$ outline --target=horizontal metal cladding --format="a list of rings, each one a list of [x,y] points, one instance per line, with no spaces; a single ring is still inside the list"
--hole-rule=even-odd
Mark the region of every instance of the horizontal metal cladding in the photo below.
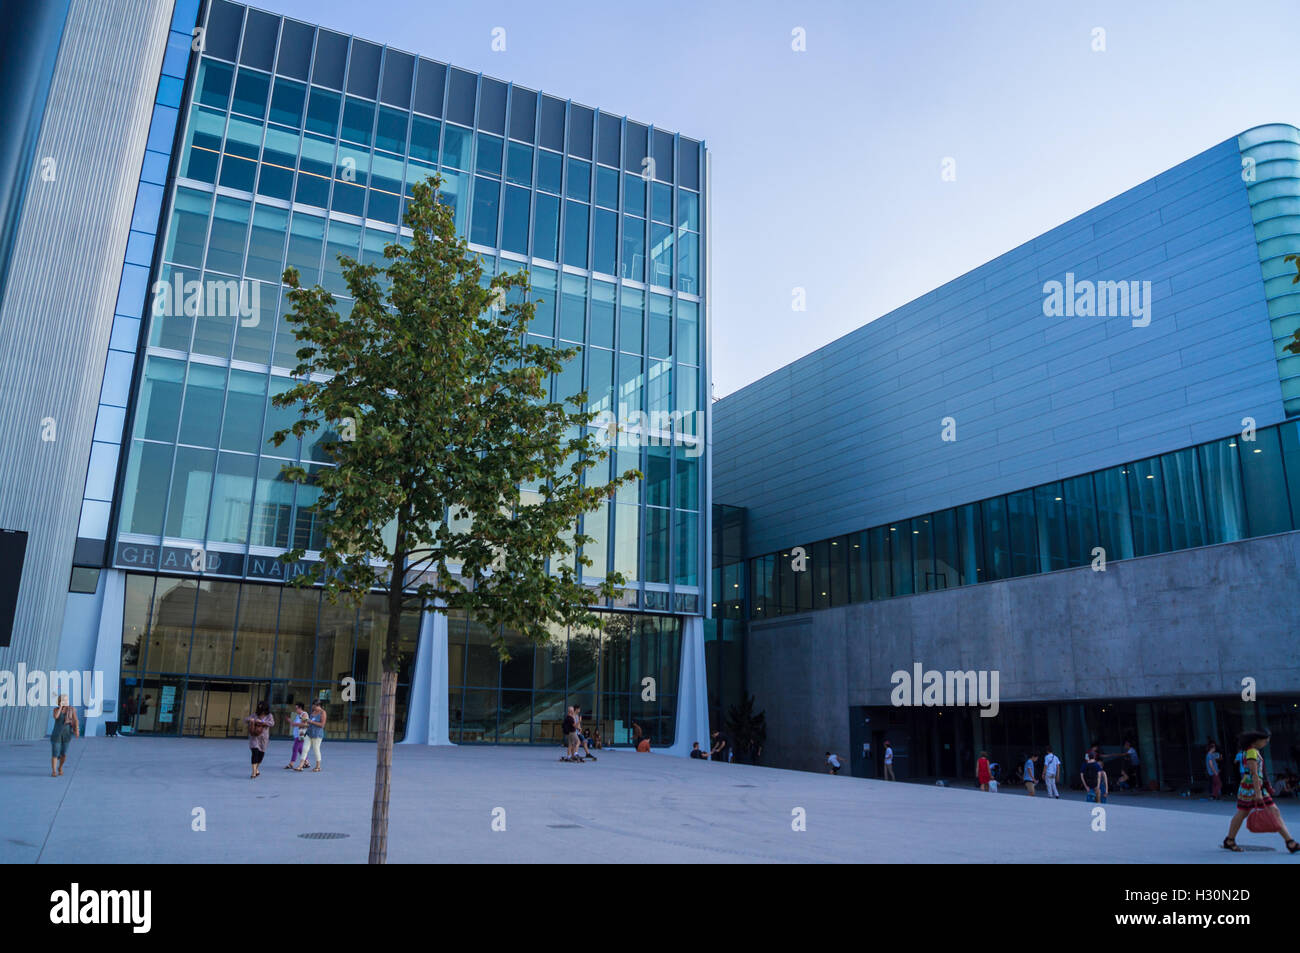
[[[749,554],[854,531],[1172,450],[1237,431],[1249,415],[1262,427],[1284,419],[1268,305],[1259,271],[1260,253],[1236,138],[1214,147],[717,402],[713,500],[749,508]],[[1061,299],[1091,283],[1110,307],[1124,304],[1112,282],[1136,283],[1149,321],[1129,302],[1130,315],[1049,314],[1052,282],[1061,283]],[[945,418],[955,425],[955,440],[943,440]]]
[[[11,647],[0,650],[0,668],[50,668],[55,663],[98,398],[137,183],[172,7],[170,0],[73,0],[37,145],[36,169],[49,171],[32,179],[16,238],[6,294],[0,312],[0,436],[7,451],[0,457],[0,526],[30,533]],[[28,708],[0,708],[0,737],[32,737],[44,731],[48,713]]]
[[[1300,355],[1284,350],[1300,327],[1300,255],[1300,130],[1290,125],[1270,124],[1249,129],[1238,137],[1256,237],[1286,415],[1300,415]]]

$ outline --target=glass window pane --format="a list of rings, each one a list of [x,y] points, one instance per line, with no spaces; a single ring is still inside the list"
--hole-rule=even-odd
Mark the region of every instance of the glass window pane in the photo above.
[[[589,342],[595,346],[611,348],[614,346],[615,330],[615,302],[616,286],[605,282],[593,280],[591,284],[591,293]]]
[[[471,130],[447,123],[444,132],[441,163],[445,167],[462,171],[469,171],[472,140],[472,134]]]
[[[591,179],[591,164],[582,160],[569,157],[567,161],[568,176],[566,190],[568,198],[586,202],[590,201]]]
[[[625,173],[623,177],[624,185],[624,213],[641,217],[646,216],[646,192],[647,188],[646,181],[639,175]]]
[[[585,335],[586,278],[567,274],[563,276],[559,326],[559,337],[563,340],[574,342],[583,342]]]
[[[175,439],[179,420],[183,377],[185,366],[183,362],[151,356],[147,358],[136,413],[134,437],[171,442]]]
[[[868,539],[871,585],[871,600],[889,598],[892,594],[892,569],[890,555],[890,534],[887,527],[877,527],[868,531]]]
[[[980,502],[982,527],[985,549],[984,566],[986,570],[984,580],[994,580],[1010,578],[1012,574],[1012,566],[1006,502],[1004,497],[995,497]]]
[[[526,255],[528,251],[528,233],[531,193],[529,189],[512,186],[507,186],[506,191],[501,244],[502,249]]]
[[[221,449],[257,453],[261,448],[262,419],[267,383],[267,375],[231,369],[225,410],[223,414]]]
[[[507,180],[514,184],[532,188],[532,170],[533,148],[523,143],[511,141],[508,146],[507,169]]]
[[[699,517],[697,513],[680,510],[676,512],[675,543],[675,565],[674,576],[677,585],[690,586],[698,585],[698,570],[699,558],[697,553],[698,541]]]
[[[474,186],[473,213],[470,240],[477,244],[492,247],[496,246],[501,184],[498,180],[476,176]]]
[[[206,520],[216,456],[215,450],[203,450],[179,446],[176,453],[176,459],[168,505],[165,532],[167,536],[196,540],[205,540]]]
[[[375,104],[349,96],[345,98],[341,134],[341,139],[370,146],[375,118]]]
[[[274,91],[272,95],[269,116],[270,121],[298,129],[302,127],[306,100],[306,89],[305,85],[277,76],[274,85]]]
[[[239,593],[236,638],[236,650],[233,654],[232,674],[239,676],[263,677],[274,670],[275,663],[276,633],[281,587],[269,585],[243,584]],[[281,716],[277,713],[276,733],[281,729]],[[225,618],[234,618],[232,605],[225,610],[232,613]]]
[[[475,164],[475,173],[482,175],[488,175],[498,177],[502,175],[503,140],[499,137],[479,132],[477,136],[477,150]]]
[[[206,243],[208,220],[213,198],[208,194],[185,188],[178,188],[166,246],[165,256],[168,261],[201,268]]]
[[[643,219],[623,215],[623,238],[621,272],[622,277],[637,281],[645,281],[645,223]]]
[[[1171,545],[1174,550],[1190,548],[1205,545],[1207,541],[1205,532],[1206,524],[1195,447],[1164,455],[1161,459],[1161,465]]]
[[[309,135],[302,140],[299,166],[300,172],[296,183],[295,198],[297,202],[324,208],[329,204],[331,178],[334,174],[334,161],[336,146],[331,142]]]
[[[619,174],[617,170],[602,166],[596,166],[596,203],[605,208],[614,210],[618,209]]]
[[[376,148],[400,155],[405,154],[407,150],[407,131],[410,114],[405,111],[384,106],[379,109],[375,142]]]
[[[933,514],[930,518],[933,536],[933,574],[928,589],[942,589],[959,585],[959,566],[957,537],[956,510],[949,509]]]
[[[343,275],[341,257],[356,260],[361,238],[361,227],[331,219],[329,223],[328,238],[325,250],[324,287],[332,293],[346,295],[350,293]]]
[[[619,317],[619,346],[621,351],[639,354],[643,352],[643,330],[644,292],[632,288],[622,287]]]
[[[270,78],[268,74],[258,72],[241,67],[238,72],[231,108],[233,112],[244,114],[262,120],[265,115],[270,85]]]
[[[178,443],[216,448],[222,416],[222,409],[227,373],[224,368],[195,363],[190,365],[179,431]]]
[[[559,198],[539,192],[535,198],[533,256],[550,261],[559,261]]]
[[[1100,535],[1100,545],[1104,552],[1106,560],[1129,558],[1134,555],[1134,544],[1128,492],[1128,465],[1123,465],[1094,473],[1094,479]]]
[[[1277,428],[1267,428],[1256,432],[1254,441],[1239,440],[1241,461],[1249,530],[1251,537],[1290,531],[1292,527],[1290,510],[1282,466],[1281,451]]]
[[[173,448],[171,444],[148,443],[137,440],[133,444],[124,480],[120,525],[126,532],[157,536],[162,535],[164,510],[172,464]]]
[[[253,192],[258,160],[260,156],[264,127],[259,123],[233,116],[228,127],[219,180],[221,186],[246,192]]]
[[[1135,555],[1141,556],[1167,552],[1170,547],[1164,491],[1161,476],[1160,460],[1155,457],[1133,463],[1126,468],[1132,517]]]
[[[677,240],[677,256],[678,278],[676,286],[680,291],[693,294],[701,293],[699,269],[699,236],[692,233],[682,233]]]
[[[960,584],[965,585],[975,584],[985,580],[984,560],[985,548],[983,537],[983,527],[979,505],[974,503],[958,507],[956,511],[959,555],[961,560]]]
[[[1053,483],[1034,488],[1034,510],[1035,514],[1038,558],[1036,572],[1045,572],[1065,568],[1068,564],[1065,501],[1060,483]]]
[[[575,267],[586,268],[588,260],[588,224],[589,206],[572,201],[567,201],[565,214],[564,263]]]
[[[685,190],[678,190],[678,223],[680,227],[693,231],[699,231],[699,194]]]
[[[207,537],[211,541],[241,544],[247,542],[256,466],[256,456],[224,452],[219,455],[218,466],[213,489],[209,519]]]
[[[215,184],[218,162],[222,149],[222,143],[226,122],[225,115],[200,107],[192,113],[183,148],[180,176]]]
[[[336,93],[313,87],[310,92],[306,123],[307,131],[333,138],[337,137],[341,97]]]
[[[1100,545],[1097,524],[1097,510],[1091,473],[1064,481],[1062,492],[1065,509],[1068,543],[1067,566],[1074,567],[1090,565],[1093,558],[1092,550]]]
[[[201,61],[195,87],[197,91],[196,98],[200,104],[224,110],[228,107],[234,73],[233,67],[203,57]]]
[[[529,327],[530,333],[547,336],[553,336],[555,332],[555,317],[557,298],[556,273],[550,269],[534,266],[530,272],[531,300],[535,303],[534,317]]]
[[[287,480],[281,472],[285,462],[274,458],[266,457],[259,461],[253,506],[250,544],[257,546],[287,548],[289,544],[295,485]]]
[[[436,163],[438,158],[439,141],[441,132],[441,122],[416,115],[412,117],[411,128],[411,137],[409,154],[411,158],[422,160],[429,163]]]
[[[325,232],[325,219],[299,212],[294,214],[288,239],[287,266],[298,270],[300,283],[304,287],[312,287],[320,281],[320,265]]]
[[[438,200],[452,208],[455,216],[456,233],[460,237],[466,237],[468,228],[470,214],[470,204],[468,196],[469,186],[469,175],[444,170],[442,174],[443,182],[437,193]]]
[[[1288,488],[1288,495],[1293,516],[1300,513],[1300,423],[1292,420],[1278,427]]]
[[[227,197],[217,197],[208,245],[207,264],[208,269],[238,275],[242,270],[245,239],[249,223],[250,203]]]
[[[537,188],[557,195],[561,192],[562,172],[562,157],[558,154],[543,149],[537,151]]]
[[[915,590],[914,585],[912,555],[912,534],[909,520],[888,526],[888,534],[891,558],[892,586],[894,595],[912,594]]]

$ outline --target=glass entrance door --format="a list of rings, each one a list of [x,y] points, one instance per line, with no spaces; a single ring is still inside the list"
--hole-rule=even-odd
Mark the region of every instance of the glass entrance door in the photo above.
[[[222,679],[191,679],[187,682],[183,729],[185,735],[193,737],[228,738],[246,737],[247,732],[244,719],[255,711],[259,701],[267,701],[275,709],[278,695],[283,695],[283,683],[260,680]]]

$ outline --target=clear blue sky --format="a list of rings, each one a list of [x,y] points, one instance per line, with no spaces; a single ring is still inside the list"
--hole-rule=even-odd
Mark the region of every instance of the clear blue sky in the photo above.
[[[253,0],[256,5],[705,139],[712,154],[713,394],[725,395],[1240,131],[1265,122],[1300,123],[1300,7],[1294,1],[1152,0],[1090,3],[984,0],[810,0],[681,0],[577,2],[573,0]],[[790,309],[794,287],[806,288],[807,312]],[[791,51],[791,30],[805,29],[807,52]],[[493,27],[506,29],[506,51],[491,51]],[[942,158],[956,159],[956,181],[941,180]],[[1092,51],[1093,28],[1104,27],[1106,51]]]

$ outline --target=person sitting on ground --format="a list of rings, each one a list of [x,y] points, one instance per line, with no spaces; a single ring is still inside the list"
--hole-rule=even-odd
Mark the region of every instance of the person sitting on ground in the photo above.
[[[693,747],[690,753],[690,757],[693,759],[707,760],[705,753],[700,747],[699,742],[694,742]]]

